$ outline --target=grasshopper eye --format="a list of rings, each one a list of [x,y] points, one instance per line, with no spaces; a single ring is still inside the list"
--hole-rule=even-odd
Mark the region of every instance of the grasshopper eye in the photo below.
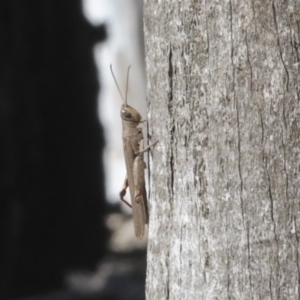
[[[130,119],[132,116],[132,114],[126,110],[122,110],[121,113],[124,118]]]

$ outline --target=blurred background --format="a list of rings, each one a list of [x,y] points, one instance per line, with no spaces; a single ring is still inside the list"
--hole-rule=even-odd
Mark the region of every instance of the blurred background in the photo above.
[[[30,0],[2,0],[0,6],[0,206],[0,300],[36,300],[145,299],[144,290],[146,266],[146,238],[140,241],[135,238],[130,210],[121,204],[118,195],[126,174],[122,147],[120,109],[122,101],[114,84],[109,67],[111,63],[120,86],[124,93],[128,65],[132,65],[129,82],[129,103],[146,118],[144,49],[143,44],[142,0]]]

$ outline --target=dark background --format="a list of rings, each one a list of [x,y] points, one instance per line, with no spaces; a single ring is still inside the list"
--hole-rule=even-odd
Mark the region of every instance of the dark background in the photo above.
[[[105,39],[105,26],[93,27],[87,23],[82,14],[81,0],[1,0],[0,6],[0,206],[0,299],[19,299],[23,297],[41,294],[63,288],[63,277],[66,272],[79,268],[92,269],[105,253],[108,235],[104,225],[103,217],[106,211],[103,172],[101,157],[104,142],[102,129],[97,118],[97,97],[99,88],[92,50],[94,44]]]

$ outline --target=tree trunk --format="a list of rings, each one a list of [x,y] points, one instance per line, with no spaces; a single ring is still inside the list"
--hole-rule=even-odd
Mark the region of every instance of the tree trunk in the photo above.
[[[300,200],[300,127],[299,66],[300,2],[294,1],[172,1],[168,0],[156,1],[145,0],[145,21],[146,59],[150,110],[149,123],[151,139],[160,141],[152,153],[150,189],[150,213],[146,299],[299,299],[300,271],[299,266]]]

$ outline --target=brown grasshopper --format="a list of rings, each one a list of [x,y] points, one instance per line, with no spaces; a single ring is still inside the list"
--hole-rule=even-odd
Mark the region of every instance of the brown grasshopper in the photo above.
[[[124,102],[121,107],[121,113],[123,132],[123,144],[127,175],[125,179],[124,184],[120,193],[120,199],[130,207],[132,208],[132,211],[134,223],[135,234],[137,238],[142,239],[145,233],[145,226],[148,222],[148,215],[147,198],[145,185],[144,172],[146,165],[143,159],[144,152],[149,150],[150,147],[157,143],[157,141],[144,149],[142,128],[141,124],[146,121],[141,116],[135,109],[127,104],[128,81],[130,66],[128,66],[125,99],[123,96],[117,82],[112,69],[112,65],[110,65],[111,72],[120,95]],[[131,198],[131,206],[124,198],[127,187],[129,187]]]

